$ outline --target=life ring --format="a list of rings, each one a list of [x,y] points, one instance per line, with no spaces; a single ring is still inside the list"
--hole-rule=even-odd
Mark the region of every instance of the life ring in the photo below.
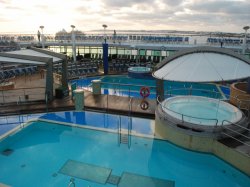
[[[140,95],[144,98],[148,97],[150,94],[150,89],[147,87],[142,87],[140,90]]]
[[[141,109],[143,110],[147,110],[149,108],[149,104],[146,100],[142,100],[142,102],[140,104]]]

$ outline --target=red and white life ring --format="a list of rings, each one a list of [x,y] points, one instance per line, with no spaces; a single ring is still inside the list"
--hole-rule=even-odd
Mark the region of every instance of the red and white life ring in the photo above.
[[[140,90],[140,95],[144,98],[148,97],[150,94],[150,89],[147,87],[142,87]]]

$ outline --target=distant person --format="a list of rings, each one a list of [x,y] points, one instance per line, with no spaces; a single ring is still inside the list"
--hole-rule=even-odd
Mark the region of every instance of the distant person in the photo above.
[[[39,30],[38,29],[37,35],[39,43],[40,43],[41,35]]]

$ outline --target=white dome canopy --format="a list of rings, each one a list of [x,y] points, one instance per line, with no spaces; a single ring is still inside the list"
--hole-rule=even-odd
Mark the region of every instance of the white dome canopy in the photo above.
[[[217,82],[234,80],[246,78],[250,76],[250,63],[248,60],[237,54],[235,54],[231,51],[225,49],[217,48],[202,47],[191,49],[177,53],[173,56],[165,60],[157,66],[158,70],[153,73],[153,76],[159,79],[174,81],[185,82]]]

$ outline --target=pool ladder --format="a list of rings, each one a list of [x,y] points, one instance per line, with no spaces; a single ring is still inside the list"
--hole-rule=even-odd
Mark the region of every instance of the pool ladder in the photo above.
[[[69,183],[68,186],[69,187],[75,187],[75,179],[73,178],[71,178]]]
[[[71,178],[69,183],[68,186],[69,187],[75,187],[75,179],[73,178]],[[88,187],[92,187],[90,186],[88,185]]]
[[[120,147],[120,144],[127,144],[129,149],[131,146],[131,139],[132,123],[131,111],[132,109],[132,98],[130,98],[129,105],[128,122],[128,124],[127,133],[122,132],[121,121],[121,116],[119,116],[118,121],[118,144]]]

